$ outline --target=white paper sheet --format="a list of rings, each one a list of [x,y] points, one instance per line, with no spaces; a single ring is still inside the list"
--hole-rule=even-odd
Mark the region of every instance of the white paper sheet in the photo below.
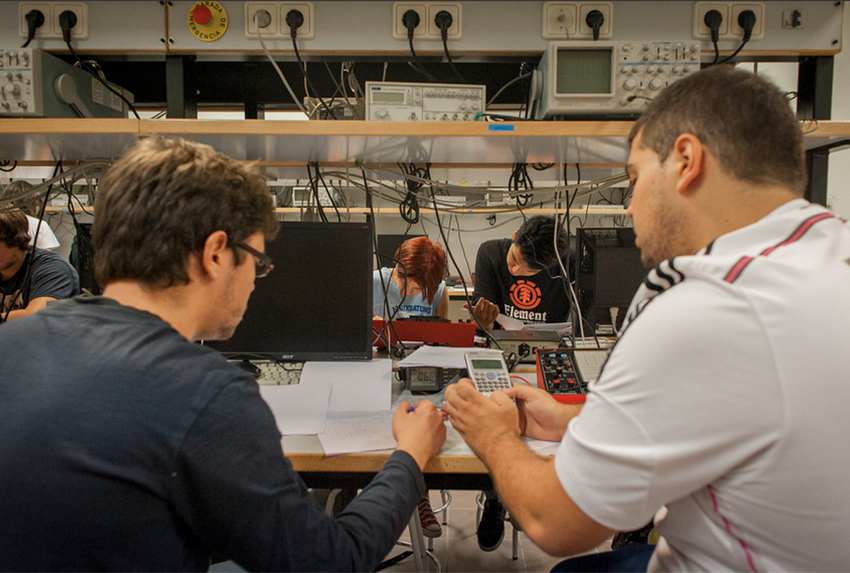
[[[332,387],[328,412],[353,412],[386,411],[391,408],[392,390],[392,361],[388,359],[374,359],[370,361],[346,362],[306,362],[301,375],[301,384],[322,380],[330,382]]]
[[[495,320],[501,325],[504,330],[514,331],[519,330],[555,331],[556,331],[562,336],[571,331],[571,323],[567,322],[557,323],[537,323],[527,324],[519,320],[500,313]]]
[[[526,325],[521,320],[499,313],[496,318],[496,321],[501,325],[503,329],[511,331],[522,330]]]
[[[392,418],[395,411],[383,411],[379,412],[355,412],[335,413],[329,414],[324,433],[317,435],[326,455],[331,455],[378,450],[394,449],[397,443],[392,433]]]
[[[502,350],[494,349],[472,348],[461,348],[445,347],[425,346],[418,349],[413,353],[398,363],[398,367],[421,366],[433,366],[451,368],[466,368],[466,364],[464,358],[465,353],[470,351],[501,354]]]
[[[299,384],[280,386],[260,386],[260,393],[272,411],[279,431],[285,435],[303,435],[323,433],[326,421],[331,390],[330,380],[321,380],[305,381],[303,377]]]
[[[550,331],[557,331],[559,335],[563,336],[565,334],[571,332],[571,323],[567,322],[560,323],[538,323],[525,325],[525,330]]]

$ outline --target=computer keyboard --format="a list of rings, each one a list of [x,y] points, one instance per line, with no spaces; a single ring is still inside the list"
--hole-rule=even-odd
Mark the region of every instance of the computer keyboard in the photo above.
[[[259,385],[290,385],[299,384],[304,362],[277,362],[273,361],[263,362],[256,361],[252,363],[260,369],[260,375],[256,380]]]

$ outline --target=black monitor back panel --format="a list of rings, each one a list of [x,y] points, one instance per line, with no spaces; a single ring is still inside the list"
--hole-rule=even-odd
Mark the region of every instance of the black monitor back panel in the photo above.
[[[406,235],[402,234],[379,234],[377,237],[377,244],[378,260],[381,267],[386,267],[390,268],[394,266],[394,257],[397,250],[403,242],[407,240],[423,236],[423,235],[410,234]]]
[[[635,243],[635,235],[632,228],[578,228],[577,271],[576,277],[577,293],[582,314],[589,325],[595,327],[600,324],[611,325],[610,308],[615,307],[619,309],[616,326],[619,331],[633,296],[647,274],[640,260],[640,252]]]
[[[275,268],[266,278],[258,279],[243,319],[232,338],[226,341],[211,342],[211,346],[228,355],[300,361],[309,360],[349,360],[372,359],[372,232],[370,223],[317,223],[283,222],[276,240],[266,244],[266,251],[275,261]]]

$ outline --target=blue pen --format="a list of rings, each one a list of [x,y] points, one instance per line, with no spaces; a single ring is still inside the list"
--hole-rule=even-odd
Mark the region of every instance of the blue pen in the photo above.
[[[410,413],[415,412],[415,408],[414,406],[410,406],[407,411],[407,413]]]

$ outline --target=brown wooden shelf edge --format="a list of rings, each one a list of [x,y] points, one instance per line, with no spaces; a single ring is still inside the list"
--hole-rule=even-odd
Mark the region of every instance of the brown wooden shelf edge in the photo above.
[[[392,452],[379,452],[377,453],[349,454],[334,456],[326,456],[322,454],[309,454],[287,453],[287,457],[291,462],[295,470],[299,472],[355,472],[368,473],[380,471]],[[442,456],[438,455],[431,459],[425,468],[424,473],[483,474],[489,473],[485,465],[476,455],[452,455]]]
[[[464,165],[496,166],[517,163],[573,163],[580,155],[582,164],[621,164],[628,154],[627,137],[633,125],[632,121],[609,121],[432,122],[313,121],[221,120],[179,120],[0,118],[0,160],[39,163],[59,160],[72,161],[117,157],[127,150],[139,136],[154,134],[178,136],[208,144],[238,160],[269,163],[284,162],[295,164],[313,161],[331,165],[362,163],[392,165],[397,160],[457,166]],[[850,136],[850,122],[806,120],[800,122],[806,149],[822,146]]]

